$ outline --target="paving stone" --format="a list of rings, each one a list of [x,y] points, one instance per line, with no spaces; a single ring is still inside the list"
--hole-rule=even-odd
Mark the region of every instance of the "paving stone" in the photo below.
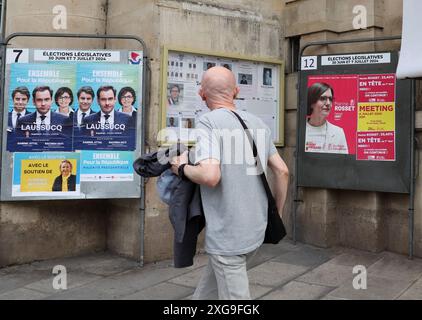
[[[83,287],[70,290],[65,290],[59,293],[52,295],[47,296],[45,299],[48,300],[113,300],[118,298],[111,292],[107,292],[99,288],[93,287]]]
[[[401,300],[422,300],[422,279],[419,279],[419,280],[410,286],[398,299]]]
[[[292,252],[291,250],[287,250],[276,246],[264,245],[259,248],[258,252],[254,255],[248,263],[248,268],[251,269],[257,266],[258,265],[278,256],[286,254]]]
[[[416,259],[410,260],[405,256],[389,253],[385,253],[384,257],[378,261],[368,268],[368,276],[373,275],[385,278],[389,278],[397,280],[412,281],[416,280],[422,276],[422,259]]]
[[[130,295],[120,297],[120,299],[129,300],[179,300],[189,295],[193,294],[194,290],[193,288],[181,286],[166,282],[159,284],[140,291],[134,293]]]
[[[280,263],[278,262],[268,261],[248,271],[248,273],[251,285],[255,284],[264,286],[275,287],[280,285],[304,273],[307,269],[306,267],[289,264]]]
[[[357,290],[353,288],[352,282],[344,284],[330,293],[330,296],[355,300],[390,300],[398,298],[410,285],[412,283],[410,281],[398,280],[388,278],[380,277],[373,275],[368,275],[367,282],[367,289],[361,289]]]
[[[328,262],[323,264],[302,276],[297,279],[298,280],[304,282],[326,286],[333,287],[337,287],[348,280],[352,284],[353,272],[352,274],[353,268],[350,266],[345,266],[334,264]]]
[[[296,281],[291,281],[279,289],[277,289],[264,296],[259,299],[262,300],[314,300],[324,296],[334,288],[312,284],[305,283]]]
[[[60,295],[67,299],[67,297],[76,297],[79,293],[83,298],[88,298],[89,294],[93,294],[95,298],[92,299],[116,299],[122,296],[126,296],[141,290],[155,285],[189,271],[185,269],[177,269],[167,266],[167,263],[152,264],[147,266],[145,268],[137,268],[91,282],[84,286],[69,290],[65,293],[60,293]]]
[[[77,272],[73,272],[75,273],[69,272],[71,273],[67,273],[67,289],[73,289],[84,285],[102,278],[101,276],[85,273]],[[31,289],[52,295],[58,293],[58,290],[54,289],[53,286],[54,274],[49,278],[34,282],[29,284],[24,287],[28,289]]]
[[[196,271],[197,269],[188,270],[190,268],[179,268],[169,267],[162,264],[157,264],[153,266],[149,265],[143,268],[139,268],[131,270],[109,277],[110,279],[114,279],[125,283],[138,289],[139,290],[156,284],[160,282],[166,281],[184,274],[189,274]]]
[[[328,261],[332,256],[332,254],[324,252],[323,250],[316,250],[306,249],[304,250],[298,250],[294,251],[284,254],[272,259],[272,261],[282,262],[288,264],[300,265],[306,267],[314,267],[318,265],[322,264]]]
[[[6,293],[6,292],[15,290],[16,289],[21,288],[31,283],[45,279],[50,277],[51,273],[30,272],[32,273],[18,273],[14,274],[8,273],[6,275],[0,276],[0,294]]]
[[[175,284],[178,284],[194,288],[197,286],[201,278],[204,267],[203,268],[199,268],[192,271],[188,273],[186,273],[180,276],[168,280],[168,282]]]
[[[102,275],[109,275],[121,272],[133,268],[139,267],[139,263],[133,260],[106,253],[101,253],[92,255],[64,258],[41,261],[28,264],[9,267],[4,269],[7,274],[25,273],[44,272],[51,275],[54,267],[58,265],[63,265],[68,271],[80,271]]]
[[[383,255],[355,250],[349,250],[344,253],[330,260],[330,264],[331,263],[347,266],[351,266],[362,265],[368,268],[376,262],[383,258]]]
[[[97,265],[99,265],[107,261],[120,259],[124,259],[118,256],[107,253],[102,252],[88,255],[83,255],[75,257],[60,258],[56,259],[52,259],[41,261],[37,261],[30,264],[21,265],[15,266],[8,268],[11,272],[15,273],[20,271],[25,272],[36,270],[47,270],[51,273],[53,269],[56,265],[64,265],[67,269],[78,270]]]
[[[258,299],[269,292],[270,291],[274,289],[271,287],[264,286],[253,284],[251,285],[250,286],[250,290],[251,298],[254,300]]]
[[[45,298],[48,294],[43,293],[28,289],[24,288],[17,288],[19,289],[12,290],[7,292],[0,295],[0,300],[37,300]]]
[[[134,261],[122,258],[112,259],[105,260],[101,262],[94,263],[84,267],[81,269],[77,269],[89,273],[93,273],[93,274],[105,276],[120,273],[127,270],[139,267],[139,263]],[[69,270],[73,270],[70,267]]]
[[[282,241],[275,245],[271,244],[264,244],[263,246],[277,247],[277,248],[286,250],[291,251],[297,250],[304,246],[305,245],[298,242],[297,241],[295,245],[294,242],[292,240],[284,238]]]

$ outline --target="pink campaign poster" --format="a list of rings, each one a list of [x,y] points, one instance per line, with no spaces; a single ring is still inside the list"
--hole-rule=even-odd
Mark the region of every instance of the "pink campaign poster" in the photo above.
[[[307,103],[307,116],[305,140],[305,152],[330,153],[356,155],[357,160],[395,161],[395,74],[358,75],[350,74],[348,75],[330,75],[310,76],[308,80]]]
[[[311,152],[349,154],[356,154],[356,127],[358,91],[358,75],[327,75],[325,76],[312,76],[308,77],[307,115],[305,152]],[[325,100],[320,99],[325,96],[329,97]],[[330,102],[329,95],[334,99]]]

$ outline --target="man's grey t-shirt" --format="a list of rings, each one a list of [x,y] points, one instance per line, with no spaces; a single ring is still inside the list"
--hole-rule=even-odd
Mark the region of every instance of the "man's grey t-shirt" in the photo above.
[[[262,181],[256,168],[251,145],[240,122],[230,110],[220,108],[205,114],[200,118],[196,127],[197,138],[195,157],[195,163],[212,158],[220,161],[221,179],[217,186],[213,188],[201,185],[201,194],[206,222],[205,249],[209,254],[228,255],[236,255],[243,254],[253,251],[263,243],[267,221],[268,201]],[[261,119],[247,112],[241,111],[236,111],[244,121],[246,125],[252,132],[259,156],[265,171],[268,158],[277,152],[271,137],[270,129]]]

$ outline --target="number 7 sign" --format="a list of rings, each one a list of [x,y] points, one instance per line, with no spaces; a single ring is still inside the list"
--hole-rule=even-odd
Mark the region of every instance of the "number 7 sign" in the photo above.
[[[11,49],[7,49],[6,58],[6,64],[19,63],[28,63],[29,61],[29,50],[27,49],[15,49],[9,48]]]

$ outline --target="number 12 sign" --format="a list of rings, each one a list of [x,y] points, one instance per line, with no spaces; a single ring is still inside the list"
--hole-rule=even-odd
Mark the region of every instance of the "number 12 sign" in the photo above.
[[[306,56],[301,58],[301,70],[316,70],[317,68],[317,56]]]

